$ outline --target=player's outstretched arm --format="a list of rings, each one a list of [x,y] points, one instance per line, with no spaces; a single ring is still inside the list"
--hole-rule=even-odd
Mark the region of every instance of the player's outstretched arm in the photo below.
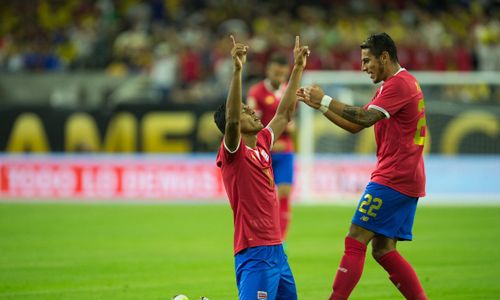
[[[348,105],[327,96],[319,86],[315,85],[297,90],[297,95],[301,101],[314,108],[325,110],[325,116],[331,121],[341,127],[351,132],[355,133],[363,129],[371,126],[378,121],[386,117],[384,114],[378,110],[372,109],[367,110],[361,107]]]
[[[300,46],[300,41],[299,36],[296,36],[295,44],[293,52],[294,54],[294,65],[289,80],[288,85],[278,107],[275,115],[269,124],[269,127],[273,130],[274,136],[275,142],[285,129],[289,121],[291,120],[295,110],[297,98],[294,92],[298,89],[307,61],[307,57],[310,52],[307,46]]]
[[[233,46],[231,53],[233,61],[233,71],[226,103],[226,122],[225,127],[224,142],[227,148],[231,151],[237,150],[240,140],[240,118],[242,110],[242,67],[246,60],[246,57],[248,46],[241,43],[236,43],[234,37],[231,35]]]
[[[328,110],[322,114],[333,123],[347,131],[354,134],[357,133],[365,128],[364,126],[351,122],[345,119],[329,110]]]
[[[347,131],[354,134],[360,131],[366,127],[362,126],[349,121],[334,113],[327,108],[311,101],[310,97],[306,97],[306,92],[309,93],[309,91],[305,88],[301,88],[297,90],[296,94],[298,97],[298,101],[300,101],[315,109],[322,111],[323,115],[333,123]]]

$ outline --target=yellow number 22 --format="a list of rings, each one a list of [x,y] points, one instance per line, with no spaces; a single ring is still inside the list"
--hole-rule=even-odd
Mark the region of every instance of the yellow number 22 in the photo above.
[[[368,194],[367,194],[363,197],[368,200],[366,200],[361,202],[358,211],[362,213],[372,217],[376,217],[377,214],[373,211],[377,211],[381,207],[382,203],[382,199],[378,198],[373,199],[372,195]],[[364,208],[365,206],[369,206],[368,211]]]

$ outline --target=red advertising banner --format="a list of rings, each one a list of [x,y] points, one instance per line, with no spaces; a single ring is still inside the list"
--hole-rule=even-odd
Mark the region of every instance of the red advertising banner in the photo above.
[[[88,155],[78,156],[55,155],[49,156],[27,156],[7,155],[0,157],[0,197],[6,199],[82,200],[89,199],[129,200],[138,201],[144,200],[165,201],[223,201],[226,197],[219,170],[215,165],[215,158],[209,155],[151,156]],[[309,178],[310,188],[303,188],[303,168],[296,167],[295,198],[316,198],[333,199],[348,195],[360,194],[369,180],[370,171],[374,162],[352,159],[350,160],[318,160],[313,162]]]
[[[215,166],[213,159],[173,158],[163,158],[159,157],[151,158],[138,157],[128,158],[113,158],[109,156],[95,157],[65,157],[50,156],[46,157],[2,157],[0,164],[0,193],[1,197],[18,198],[58,198],[109,199],[121,198],[133,200],[150,199],[166,200],[185,199],[201,200],[222,198],[224,191],[221,183],[219,171]]]

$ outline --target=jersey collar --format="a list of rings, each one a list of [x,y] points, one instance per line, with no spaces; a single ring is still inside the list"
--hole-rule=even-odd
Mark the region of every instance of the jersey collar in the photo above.
[[[394,76],[401,72],[402,71],[407,70],[405,68],[401,67],[400,68],[393,76]]]
[[[388,79],[393,77],[400,73],[401,72],[407,69],[404,69],[406,68],[400,67],[399,69],[395,74],[388,78]],[[382,81],[383,84],[385,81]]]

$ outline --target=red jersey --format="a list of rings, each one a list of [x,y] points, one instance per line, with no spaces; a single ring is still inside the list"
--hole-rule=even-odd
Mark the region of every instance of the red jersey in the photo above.
[[[255,110],[257,114],[261,119],[264,126],[267,126],[274,116],[276,112],[279,105],[281,99],[286,89],[286,84],[281,85],[278,90],[274,90],[269,82],[264,80],[250,87],[248,94],[248,99],[253,99],[256,105]],[[289,133],[285,130],[279,138],[278,140],[284,142],[286,146],[284,152],[293,152],[293,141]]]
[[[423,94],[417,81],[409,72],[402,67],[395,75],[387,79],[377,91],[373,99],[364,107],[376,109],[384,113],[386,118],[375,123],[374,128],[377,146],[377,166],[371,176],[372,181],[389,187],[411,197],[421,197],[425,195],[425,174],[423,156],[423,149],[426,132],[426,126]]]
[[[216,163],[221,169],[222,179],[233,211],[234,227],[234,255],[246,248],[250,247],[281,244],[279,213],[279,204],[275,187],[270,150],[274,137],[271,129],[267,127],[258,133],[256,150],[245,145],[242,138],[237,149],[234,153],[229,152],[222,141],[217,157]]]

